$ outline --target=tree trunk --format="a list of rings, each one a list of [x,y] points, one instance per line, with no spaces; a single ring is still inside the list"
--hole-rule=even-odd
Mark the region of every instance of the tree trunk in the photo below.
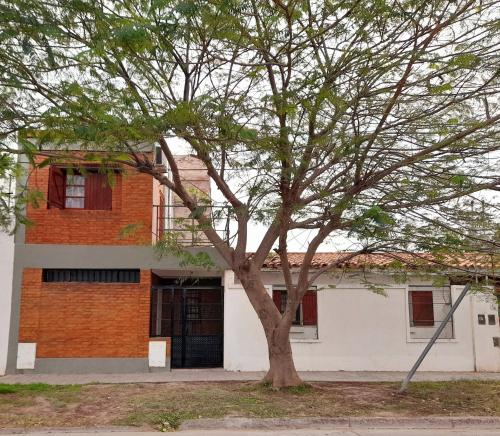
[[[272,332],[270,336],[266,335],[268,342],[268,347],[270,367],[264,379],[264,382],[271,383],[274,388],[281,388],[301,385],[303,383],[297,372],[294,364],[291,346],[289,337],[290,327],[282,321],[279,326]]]
[[[249,299],[259,318],[264,330],[268,346],[268,350],[270,366],[268,371],[263,381],[267,383],[271,383],[273,387],[278,388],[297,386],[303,383],[295,369],[289,337],[291,325],[291,320],[283,319],[263,284],[259,272],[239,271],[239,277]]]

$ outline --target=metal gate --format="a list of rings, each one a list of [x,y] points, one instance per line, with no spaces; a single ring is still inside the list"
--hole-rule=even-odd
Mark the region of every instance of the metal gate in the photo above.
[[[151,321],[152,336],[172,337],[172,356],[171,364],[172,368],[189,368],[222,367],[223,363],[223,288],[219,287],[200,286],[178,287],[153,287]]]

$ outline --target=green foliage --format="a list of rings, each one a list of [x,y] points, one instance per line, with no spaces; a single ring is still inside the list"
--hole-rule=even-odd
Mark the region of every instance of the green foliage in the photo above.
[[[397,252],[428,251],[447,263],[446,254],[499,252],[498,198],[488,189],[497,189],[499,125],[500,117],[497,106],[499,34],[495,4],[407,1],[400,5],[383,0],[351,2],[289,2],[279,6],[267,2],[172,0],[93,2],[89,0],[54,1],[28,0],[0,1],[0,137],[18,134],[18,144],[33,165],[40,150],[55,149],[63,155],[38,162],[41,167],[68,159],[68,144],[77,144],[85,153],[84,159],[103,168],[119,161],[160,178],[143,154],[145,145],[164,139],[175,155],[174,136],[213,167],[221,178],[223,201],[235,208],[239,201],[253,223],[288,225],[312,235],[329,223],[335,223],[323,237],[345,237],[357,247]],[[186,183],[185,190],[198,206],[190,217],[192,222],[176,223],[196,238],[207,230],[195,222],[207,211],[210,201]],[[187,254],[173,233],[159,242],[160,251],[179,254],[183,263],[209,264],[203,255]],[[17,173],[8,147],[0,149],[0,176],[4,166]],[[19,204],[41,204],[38,193],[23,193]],[[406,265],[392,265],[402,281]],[[217,248],[232,256],[224,241]],[[114,171],[108,171],[109,181],[113,183]],[[247,226],[245,218],[237,225]]]
[[[122,227],[119,232],[119,236],[122,238],[126,238],[134,236],[134,235],[144,227],[144,223],[131,223]]]
[[[431,94],[441,94],[452,90],[452,88],[453,88],[451,83],[444,83],[442,84],[428,87]]]
[[[45,383],[31,383],[29,384],[0,384],[0,394],[17,394],[21,393],[32,394],[37,394],[55,392],[63,391],[70,392],[77,392],[81,389],[82,385],[63,385],[65,386],[47,384]]]
[[[472,53],[463,53],[455,57],[450,61],[450,65],[462,68],[470,69],[478,67],[480,63],[480,58]]]
[[[193,267],[197,267],[209,270],[215,267],[215,265],[209,254],[204,251],[194,251],[188,248],[190,243],[186,244],[182,239],[183,233],[176,231],[171,231],[169,232],[164,232],[161,237],[156,243],[154,247],[156,254],[158,258],[169,255],[176,256],[179,260],[179,266],[184,268]]]

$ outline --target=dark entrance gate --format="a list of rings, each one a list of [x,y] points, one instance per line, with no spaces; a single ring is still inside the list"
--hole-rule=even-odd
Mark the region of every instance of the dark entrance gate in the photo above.
[[[172,343],[172,354],[171,367],[176,368],[223,367],[223,288],[219,286],[156,286],[152,288],[151,327],[151,336],[171,337]]]

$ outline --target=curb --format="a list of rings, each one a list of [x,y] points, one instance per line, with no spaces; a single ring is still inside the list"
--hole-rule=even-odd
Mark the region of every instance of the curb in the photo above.
[[[110,426],[106,427],[58,427],[26,428],[4,428],[0,429],[0,435],[25,434],[29,434],[33,433],[40,434],[65,433],[71,434],[72,433],[101,434],[102,432],[117,433],[121,433],[142,432],[141,427],[123,426]]]
[[[371,417],[307,418],[269,418],[259,419],[249,418],[199,419],[183,421],[179,429],[180,431],[193,430],[261,430],[286,429],[392,429],[472,429],[500,429],[500,417],[472,417],[396,417],[392,418],[386,417]]]

